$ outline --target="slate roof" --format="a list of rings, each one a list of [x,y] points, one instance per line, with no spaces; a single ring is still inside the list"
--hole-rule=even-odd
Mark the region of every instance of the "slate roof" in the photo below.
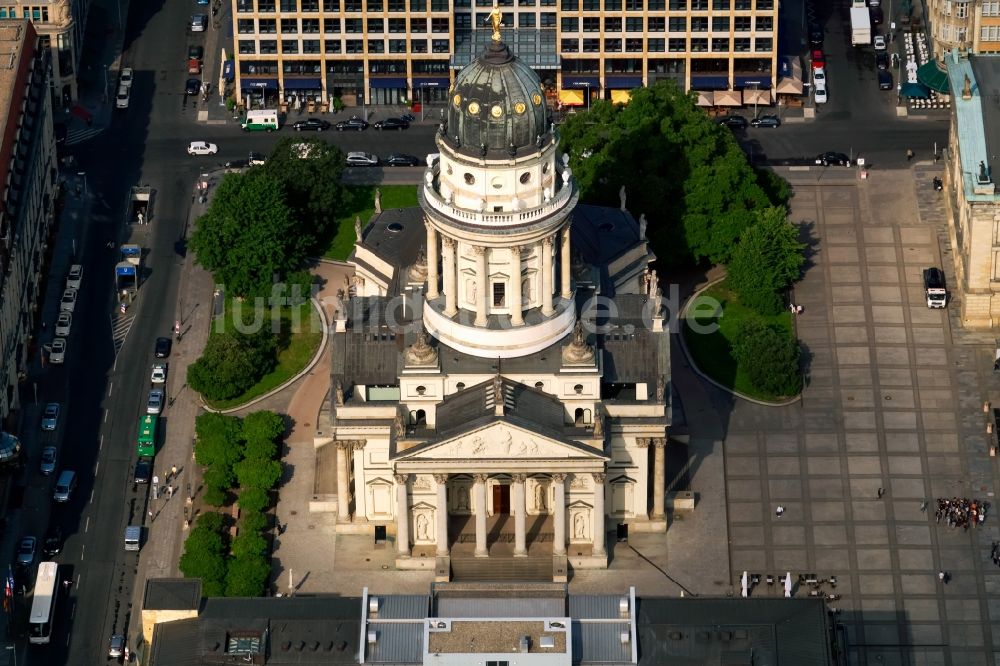
[[[197,610],[202,602],[201,580],[192,578],[155,578],[147,580],[144,592],[143,603],[143,610]]]
[[[384,210],[372,216],[363,230],[362,246],[395,268],[394,275],[386,276],[390,294],[398,294],[401,286],[400,277],[401,273],[416,261],[421,248],[425,245],[426,235],[422,209],[417,207]],[[373,273],[383,275],[381,271],[357,258],[356,248],[349,257],[350,262],[362,264]]]

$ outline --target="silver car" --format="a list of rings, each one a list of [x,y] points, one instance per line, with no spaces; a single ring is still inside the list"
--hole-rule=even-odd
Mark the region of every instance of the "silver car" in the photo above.
[[[42,449],[41,455],[40,468],[41,473],[45,475],[50,475],[55,471],[57,464],[57,450],[55,446],[47,446]]]
[[[41,422],[41,429],[44,431],[53,431],[57,429],[58,425],[60,410],[60,404],[55,402],[47,404],[44,410]]]
[[[70,335],[72,324],[72,313],[64,311],[59,313],[55,327],[55,335],[61,337],[67,337]]]
[[[120,634],[115,634],[110,638],[108,656],[110,658],[119,658],[124,655],[125,637]]]
[[[159,389],[154,389],[149,392],[147,403],[147,414],[159,415],[162,412],[164,400],[164,391]]]
[[[65,311],[74,312],[78,294],[77,289],[72,288],[68,288],[63,291],[60,303],[60,311]]]
[[[346,164],[349,166],[377,166],[379,163],[379,159],[375,154],[359,151],[351,151],[346,157]]]
[[[67,348],[66,338],[60,337],[56,337],[51,344],[49,354],[49,362],[53,364],[63,364],[65,361],[66,346]]]
[[[36,555],[36,549],[37,541],[35,537],[31,536],[25,536],[20,542],[17,553],[17,564],[26,567],[31,566],[34,562]]]

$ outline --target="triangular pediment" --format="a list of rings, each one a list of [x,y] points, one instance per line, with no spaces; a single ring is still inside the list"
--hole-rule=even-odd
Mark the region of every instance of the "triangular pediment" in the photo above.
[[[419,446],[397,457],[398,460],[461,460],[478,459],[501,460],[505,459],[528,460],[564,459],[589,460],[606,460],[603,455],[581,444],[557,440],[506,422],[495,422],[454,436],[442,441]]]

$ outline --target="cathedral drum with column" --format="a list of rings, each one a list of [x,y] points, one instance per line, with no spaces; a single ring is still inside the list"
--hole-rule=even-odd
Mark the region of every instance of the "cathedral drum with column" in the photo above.
[[[499,30],[483,54],[457,75],[419,194],[420,208],[380,211],[361,230],[350,258],[356,287],[339,312],[331,342],[333,395],[327,427],[316,436],[317,459],[336,461],[336,474],[317,474],[317,492],[336,492],[339,531],[349,533],[385,527],[395,549],[397,568],[434,568],[438,580],[494,557],[519,562],[550,561],[553,580],[565,580],[567,568],[606,568],[609,535],[619,523],[638,531],[664,531],[664,451],[670,419],[670,336],[660,306],[645,230],[624,206],[611,208],[582,205],[537,75],[501,42]],[[590,297],[607,298],[614,306],[596,327]]]

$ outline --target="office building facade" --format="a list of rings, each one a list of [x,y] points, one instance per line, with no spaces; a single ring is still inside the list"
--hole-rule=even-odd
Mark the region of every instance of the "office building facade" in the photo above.
[[[685,89],[729,92],[716,96],[717,101],[747,99],[746,90],[759,91],[758,102],[771,103],[777,74],[778,1],[774,0],[505,0],[501,3],[503,40],[539,76],[550,104],[585,105],[592,99],[626,100],[628,90],[669,78]],[[348,105],[445,101],[455,73],[473,61],[489,43],[491,32],[486,24],[493,0],[232,0],[236,46],[235,85],[244,104],[248,97],[327,104],[336,96]]]

